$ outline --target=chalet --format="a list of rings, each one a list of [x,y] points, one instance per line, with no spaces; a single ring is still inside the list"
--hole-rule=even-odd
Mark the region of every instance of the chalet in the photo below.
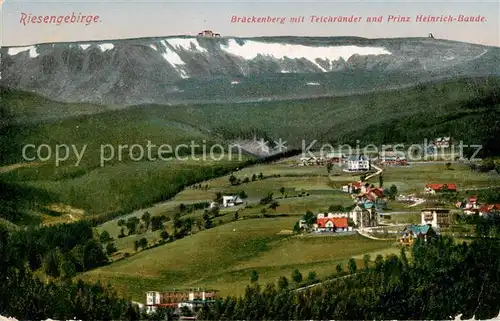
[[[320,213],[317,217],[317,223],[315,227],[317,231],[329,231],[340,232],[349,231],[348,218],[344,216],[337,216],[331,213],[329,213],[327,217]]]
[[[222,202],[223,207],[232,207],[238,205],[243,204],[243,200],[238,196],[234,195],[236,196],[223,196],[223,204]]]
[[[434,208],[426,208],[421,211],[421,224],[424,225],[430,224],[434,228],[449,227],[451,220],[450,209]]]
[[[349,193],[360,193],[363,185],[361,181],[356,181],[358,182],[353,182],[343,186],[342,189],[342,191]]]
[[[361,155],[352,155],[347,158],[347,165],[348,171],[354,172],[358,171],[360,172],[364,172],[369,171],[371,167],[370,160],[367,156]]]
[[[199,289],[177,290],[164,292],[152,291],[146,292],[146,313],[154,313],[159,307],[168,307],[176,309],[179,309],[183,307],[187,307],[192,310],[194,310],[207,304],[215,302],[217,291],[197,288]]]
[[[391,151],[385,151],[380,153],[379,158],[381,164],[384,165],[388,165],[403,166],[408,165],[408,162],[404,153],[403,152]]]
[[[454,184],[427,184],[424,191],[427,194],[433,194],[445,192],[456,192],[457,190],[456,185]]]
[[[379,187],[373,187],[367,184],[366,184],[360,189],[360,193],[356,196],[357,200],[357,204],[373,203],[377,209],[385,209],[387,206],[387,202],[385,198],[384,189]]]
[[[500,204],[487,204],[480,206],[480,208],[478,210],[479,215],[482,216],[496,215],[500,214]]]
[[[471,215],[475,214],[479,214],[480,207],[478,203],[477,202],[477,196],[473,196],[466,200],[456,203],[456,207],[463,210],[464,214]]]
[[[422,225],[409,225],[403,230],[402,235],[399,242],[403,245],[412,245],[415,240],[420,238],[426,240],[430,237],[437,235],[437,234],[430,225],[426,224]]]
[[[219,33],[215,33],[210,30],[205,30],[201,32],[196,36],[201,37],[206,37],[211,38],[220,37],[220,35]]]
[[[440,138],[436,138],[434,142],[434,146],[435,146],[438,148],[446,148],[450,147],[451,142],[451,138],[449,137],[438,137]]]
[[[238,196],[236,195],[232,195],[234,196],[223,196],[222,199],[222,207],[231,207],[243,204],[244,203],[242,199]],[[213,208],[217,206],[218,205],[214,202],[213,201],[210,205],[210,208]]]

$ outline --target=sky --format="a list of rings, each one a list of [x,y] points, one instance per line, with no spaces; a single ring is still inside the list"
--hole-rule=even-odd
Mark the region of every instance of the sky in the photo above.
[[[65,0],[61,1],[45,0],[4,0],[1,9],[1,35],[0,42],[2,46],[17,46],[49,42],[62,42],[179,35],[196,35],[199,31],[210,29],[224,36],[249,37],[260,36],[356,36],[369,38],[424,37],[431,31],[436,38],[441,38],[496,46],[500,46],[500,4],[499,0],[475,1],[412,1],[408,0],[396,1],[331,1],[293,0],[266,1],[260,0],[248,1],[238,0],[216,1],[175,1],[171,0],[153,1],[93,0],[89,1]],[[22,13],[28,16],[61,16],[76,14],[98,16],[93,23],[87,25],[79,23],[43,24],[21,23]],[[417,15],[442,15],[484,17],[484,22],[447,22],[421,23],[414,21]],[[232,16],[255,16],[286,17],[287,23],[231,23]],[[361,16],[361,22],[327,23],[313,23],[309,21],[311,15],[322,16]],[[387,22],[388,15],[410,17],[410,23],[403,19],[398,22]],[[366,22],[366,17],[378,17],[383,16],[384,22]],[[304,23],[291,23],[289,18],[304,16]]]

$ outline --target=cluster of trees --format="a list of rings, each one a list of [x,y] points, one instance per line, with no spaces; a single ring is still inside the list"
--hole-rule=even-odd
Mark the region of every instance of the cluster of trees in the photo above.
[[[384,194],[391,200],[395,200],[398,194],[398,190],[397,186],[393,184],[388,189],[384,189]]]
[[[39,227],[41,228],[32,227],[12,232],[9,236],[9,250],[13,253],[18,265],[26,266],[32,271],[41,270],[47,275],[55,278],[64,277],[68,278],[73,276],[78,272],[86,271],[103,265],[108,263],[108,259],[103,244],[99,240],[94,237],[93,229],[91,223],[87,221],[81,221],[69,224],[60,224],[53,226]],[[112,240],[105,235],[100,239],[105,240],[104,244],[112,244]],[[110,253],[114,252],[111,247],[115,245],[109,245]]]
[[[469,169],[481,172],[488,172],[494,170],[499,174],[500,174],[500,159],[491,157],[490,157],[483,159],[481,163],[478,164],[474,163],[470,163],[469,165]]]
[[[179,210],[181,214],[182,215],[192,213],[192,212],[197,210],[204,209],[208,208],[210,204],[207,202],[197,202],[199,203],[187,204],[181,203],[179,206]]]
[[[268,208],[273,210],[274,211],[279,207],[279,203],[275,200],[274,200],[272,192],[269,192],[268,195],[262,198],[261,199],[259,203],[261,205],[267,206]],[[266,207],[263,207],[261,211],[261,214],[264,215],[268,212],[267,211]]]
[[[202,189],[207,190],[209,189],[209,185],[207,184],[202,186],[202,184],[195,184],[190,187],[193,189]]]
[[[312,271],[309,272],[306,278],[304,278],[301,272],[297,268],[291,273],[291,278],[296,288],[302,287],[316,283],[319,281],[316,272]],[[289,280],[285,276],[278,278],[277,283],[278,287],[283,288],[288,288],[290,284]],[[252,270],[250,277],[250,283],[254,283],[258,282],[259,278],[259,274],[256,270]]]
[[[253,181],[261,180],[265,179],[263,173],[259,173],[258,175],[254,174],[252,175],[251,179],[247,177],[246,177],[242,180],[238,178],[233,174],[230,175],[229,179],[229,183],[234,186],[235,185],[239,185],[245,183],[249,183],[250,181],[254,182]]]
[[[363,270],[358,269],[354,260],[350,261],[348,265],[350,276],[334,280],[303,291],[292,291],[289,284],[281,277],[277,284],[269,283],[262,287],[257,281],[247,286],[244,296],[220,298],[214,305],[202,308],[199,318],[205,320],[218,320],[222,319],[235,320],[302,320],[309,319],[324,320],[328,319],[345,320],[390,319],[450,319],[461,313],[466,318],[486,319],[496,317],[500,308],[500,303],[497,299],[500,295],[500,251],[500,243],[489,239],[481,238],[469,243],[455,244],[451,238],[437,237],[428,241],[418,240],[411,250],[411,261],[407,257],[406,250],[402,248],[401,255],[377,256],[372,265],[365,265]],[[300,280],[299,276],[295,272],[295,279]]]
[[[118,236],[120,238],[130,235],[147,232],[149,230],[153,231],[157,231],[163,229],[165,222],[169,221],[170,218],[164,215],[156,216],[151,216],[150,212],[145,212],[140,218],[136,217],[131,217],[126,220],[122,219],[118,220],[117,224],[120,228],[120,232]],[[127,234],[125,234],[125,227],[127,230]]]
[[[119,297],[109,287],[105,287],[98,283],[94,284],[87,284],[81,281],[74,283],[69,279],[60,279],[46,283],[41,280],[30,271],[37,266],[48,256],[52,245],[59,249],[63,257],[81,245],[82,251],[74,251],[81,254],[79,263],[84,268],[89,268],[93,265],[100,264],[103,257],[100,248],[81,244],[87,244],[93,239],[89,238],[87,223],[82,222],[72,225],[60,225],[48,230],[24,232],[9,233],[4,227],[0,225],[0,315],[14,317],[27,320],[41,320],[51,318],[62,320],[76,319],[87,320],[135,320],[140,319],[138,308],[128,301]]]

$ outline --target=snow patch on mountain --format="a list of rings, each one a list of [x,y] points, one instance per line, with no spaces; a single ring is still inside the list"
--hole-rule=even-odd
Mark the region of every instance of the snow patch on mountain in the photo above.
[[[114,47],[114,45],[110,43],[103,43],[105,44],[100,44],[98,45],[101,51],[104,52],[110,50],[112,50]]]
[[[29,51],[29,54],[30,58],[36,58],[38,55],[36,48],[36,46],[27,46],[25,47],[12,47],[8,49],[8,55],[14,56],[22,52]]]
[[[82,44],[81,43],[80,48],[84,50],[88,49],[91,45],[87,44]]]
[[[238,43],[235,39],[230,39],[227,45],[222,46],[223,50],[230,54],[241,57],[247,60],[251,60],[260,57],[267,57],[282,60],[286,58],[293,59],[305,59],[316,65],[321,71],[326,72],[332,69],[330,62],[342,59],[346,62],[350,58],[355,55],[365,56],[370,55],[391,55],[391,52],[382,47],[366,47],[350,45],[342,46],[311,46],[295,44],[271,43],[249,40],[243,41],[243,44]],[[316,61],[321,59],[326,60],[329,66],[329,70],[325,69]]]
[[[167,41],[170,45],[176,49],[179,49],[188,51],[192,51],[207,52],[207,50],[199,45],[197,40],[195,39],[183,38],[169,38]]]

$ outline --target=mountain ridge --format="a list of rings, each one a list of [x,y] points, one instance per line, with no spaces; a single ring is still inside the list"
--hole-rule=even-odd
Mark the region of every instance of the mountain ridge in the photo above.
[[[500,75],[500,48],[438,39],[418,38],[396,38],[372,39],[353,37],[288,37],[208,38],[188,36],[170,36],[113,40],[54,43],[15,47],[4,47],[0,49],[2,57],[0,86],[32,92],[57,101],[121,105],[198,103],[221,102],[233,103],[263,99],[275,100],[342,95],[411,85],[446,78]]]

